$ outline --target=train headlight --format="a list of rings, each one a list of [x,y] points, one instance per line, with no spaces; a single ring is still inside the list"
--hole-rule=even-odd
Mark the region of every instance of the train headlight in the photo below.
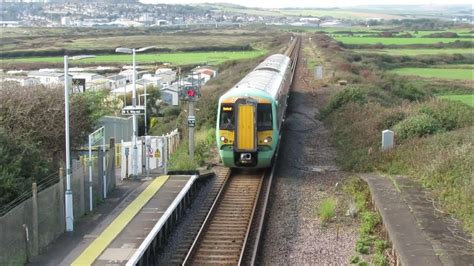
[[[223,136],[220,137],[221,142],[227,143],[229,141]]]
[[[264,139],[264,143],[270,143],[272,140],[272,138],[270,137],[268,137]]]

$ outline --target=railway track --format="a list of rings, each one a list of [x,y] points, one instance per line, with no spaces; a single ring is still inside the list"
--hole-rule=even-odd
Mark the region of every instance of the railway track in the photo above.
[[[209,213],[185,259],[182,265],[188,265],[208,263],[227,264],[241,264],[243,259],[246,246],[264,178],[265,178],[265,173],[261,171],[253,173],[232,173],[223,187]]]
[[[176,251],[171,262],[173,264],[191,265],[198,264],[223,264],[234,265],[249,264],[254,265],[257,259],[261,232],[264,224],[265,214],[275,165],[265,171],[263,170],[247,172],[222,168],[217,172],[217,181],[212,189],[211,194],[203,205],[204,207],[193,220],[192,226],[186,229],[187,235]],[[300,47],[300,39],[296,38],[284,54],[297,59]],[[297,60],[293,59],[291,70],[293,75]],[[290,86],[293,79],[291,74]]]

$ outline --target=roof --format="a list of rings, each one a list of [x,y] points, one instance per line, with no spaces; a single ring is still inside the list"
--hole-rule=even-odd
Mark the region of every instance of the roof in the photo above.
[[[36,71],[35,71],[32,71],[28,73],[28,76],[48,77],[60,77],[65,75],[63,73],[55,72]]]
[[[223,98],[231,96],[242,95],[248,95],[259,92],[258,94],[262,93],[274,99],[275,99],[286,71],[289,66],[290,60],[287,56],[280,54],[276,54],[267,58],[252,71],[226,93],[222,96]]]
[[[110,76],[105,79],[117,81],[118,80],[126,79],[126,77],[122,75],[112,75],[114,76]]]

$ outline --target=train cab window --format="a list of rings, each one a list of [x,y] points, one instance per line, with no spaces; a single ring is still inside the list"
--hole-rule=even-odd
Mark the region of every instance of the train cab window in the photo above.
[[[226,104],[221,106],[221,112],[219,128],[222,130],[234,130],[235,122],[234,110],[233,105]]]
[[[266,130],[272,130],[273,128],[272,113],[272,108],[271,104],[258,104],[257,109],[257,130],[261,131]]]

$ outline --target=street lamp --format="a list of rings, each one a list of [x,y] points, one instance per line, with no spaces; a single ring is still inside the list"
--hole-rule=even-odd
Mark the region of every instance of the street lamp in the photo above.
[[[73,207],[73,197],[71,187],[71,178],[72,172],[70,158],[70,144],[69,111],[69,101],[68,62],[68,58],[67,54],[64,58],[64,82],[65,104],[65,127],[66,161],[66,173],[67,177],[66,181],[65,202],[65,208],[66,230],[68,232],[72,232],[74,224]],[[71,57],[71,60],[79,60],[87,58],[92,58],[96,56],[90,55],[82,55],[80,56],[75,56]]]
[[[132,54],[133,69],[132,84],[133,82],[132,101],[132,105],[135,110],[136,104],[136,56],[136,52],[142,52],[150,49],[157,48],[156,46],[147,46],[149,47],[138,48],[140,49],[132,48],[126,48],[122,47],[116,48],[115,52],[120,53],[125,53]],[[138,160],[137,140],[138,134],[138,126],[136,114],[135,113],[132,115],[133,129],[133,135],[132,164],[132,175],[136,178],[138,174],[138,164],[137,166]]]

